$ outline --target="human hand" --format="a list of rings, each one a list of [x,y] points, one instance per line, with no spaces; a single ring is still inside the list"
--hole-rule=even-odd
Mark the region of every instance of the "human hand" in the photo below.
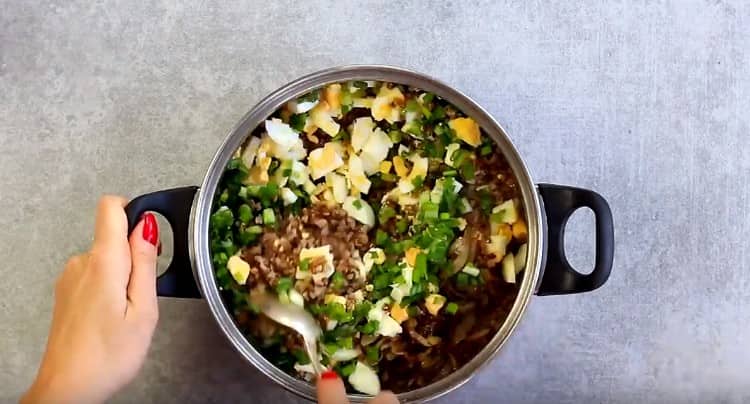
[[[348,404],[349,402],[346,396],[346,391],[343,381],[338,376],[336,372],[329,370],[320,375],[317,381],[317,395],[319,404]],[[398,399],[391,391],[382,391],[367,404],[398,404]]]
[[[46,350],[35,381],[22,400],[23,403],[73,402],[78,403],[96,403],[104,401],[134,378],[144,361],[158,318],[157,300],[155,287],[158,234],[158,226],[153,214],[146,213],[128,240],[126,215],[124,211],[126,200],[118,197],[106,196],[100,200],[97,211],[94,242],[89,252],[71,258],[57,281],[53,317]]]

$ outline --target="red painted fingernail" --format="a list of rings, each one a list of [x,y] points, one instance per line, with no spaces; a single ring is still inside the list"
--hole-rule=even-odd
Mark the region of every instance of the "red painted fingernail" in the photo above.
[[[320,378],[323,380],[333,380],[338,379],[338,375],[335,371],[331,370],[327,370],[320,375]]]
[[[157,245],[159,237],[158,234],[158,225],[155,216],[151,213],[146,213],[143,217],[143,222],[144,222],[142,235],[143,239],[155,246]]]

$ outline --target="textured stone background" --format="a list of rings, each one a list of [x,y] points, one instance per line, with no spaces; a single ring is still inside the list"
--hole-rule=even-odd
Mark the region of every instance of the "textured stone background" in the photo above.
[[[300,75],[329,66],[352,63],[398,64],[434,75],[473,96],[505,125],[537,180],[579,185],[600,191],[611,203],[617,227],[616,265],[607,286],[591,294],[534,299],[524,321],[502,354],[463,388],[440,402],[583,403],[750,402],[750,289],[748,267],[750,160],[747,156],[750,97],[750,7],[743,1],[591,1],[550,3],[537,1],[367,2],[355,7],[351,2],[86,1],[0,1],[0,279],[0,401],[14,401],[32,379],[43,348],[51,311],[53,281],[67,256],[88,247],[97,195],[107,192],[133,196],[148,191],[199,182],[217,146],[236,121],[265,94]],[[266,402],[294,400],[240,359],[222,337],[202,301],[161,300],[161,318],[150,355],[140,376],[114,402]],[[591,261],[590,215],[578,215],[570,240],[570,253],[579,266]]]

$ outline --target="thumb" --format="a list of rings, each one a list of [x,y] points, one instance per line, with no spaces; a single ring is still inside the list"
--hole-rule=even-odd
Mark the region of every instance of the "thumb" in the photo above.
[[[159,230],[155,216],[151,213],[146,213],[130,235],[130,243],[132,266],[127,291],[128,298],[130,305],[134,307],[138,314],[151,315],[158,313],[156,291],[156,276],[157,246],[159,239]]]
[[[317,396],[319,404],[348,404],[345,387],[343,382],[335,371],[329,370],[322,373],[317,380]]]

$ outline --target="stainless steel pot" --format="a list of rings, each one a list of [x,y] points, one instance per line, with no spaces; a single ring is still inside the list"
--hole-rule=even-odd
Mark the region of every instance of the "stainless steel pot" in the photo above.
[[[451,375],[423,388],[399,394],[399,399],[406,402],[431,400],[452,391],[466,382],[498,353],[522,317],[532,295],[548,295],[586,292],[600,287],[608,278],[613,262],[614,238],[612,215],[606,201],[595,192],[571,187],[545,184],[534,184],[523,161],[504,130],[488,113],[468,97],[447,85],[425,75],[404,69],[385,66],[346,66],[327,69],[298,79],[278,89],[249,111],[229,134],[214,156],[201,186],[171,189],[141,196],[131,201],[126,209],[131,232],[143,212],[150,211],[161,213],[171,224],[174,236],[174,257],[166,272],[157,279],[157,291],[160,296],[191,298],[205,297],[219,326],[240,354],[270,378],[291,392],[312,400],[316,396],[312,386],[285,373],[264,358],[241,333],[221,299],[215,279],[209,252],[208,228],[213,195],[225,167],[234,152],[258,125],[285,103],[311,90],[330,83],[354,80],[375,80],[411,85],[436,94],[452,103],[477,122],[496,142],[516,175],[527,220],[529,237],[527,263],[517,298],[507,318],[489,344],[473,359]],[[571,267],[565,257],[563,242],[565,225],[572,212],[581,207],[588,207],[594,212],[596,220],[596,262],[593,272],[583,275]],[[366,396],[353,394],[348,397],[354,402],[366,401]]]

